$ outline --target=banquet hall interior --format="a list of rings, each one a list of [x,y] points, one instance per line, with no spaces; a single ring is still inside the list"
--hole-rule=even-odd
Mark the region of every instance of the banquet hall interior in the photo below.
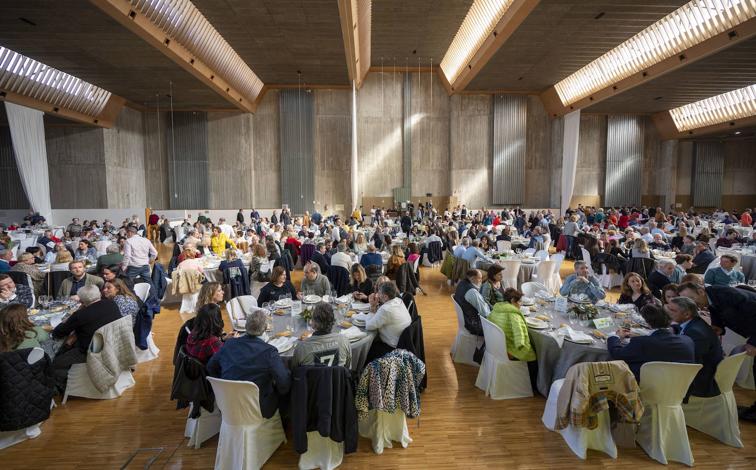
[[[754,468],[756,454],[756,0],[8,0],[0,2],[0,468],[303,469],[676,468]]]

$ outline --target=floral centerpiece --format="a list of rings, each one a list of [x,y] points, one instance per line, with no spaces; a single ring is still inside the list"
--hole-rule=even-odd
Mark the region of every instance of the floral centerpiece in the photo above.
[[[578,319],[582,321],[587,320],[593,320],[599,316],[599,312],[597,308],[592,304],[586,304],[582,303],[580,304],[576,304],[571,307],[570,311],[575,314]]]
[[[313,308],[309,307],[305,307],[301,312],[300,317],[306,321],[310,321],[312,317],[313,313]]]

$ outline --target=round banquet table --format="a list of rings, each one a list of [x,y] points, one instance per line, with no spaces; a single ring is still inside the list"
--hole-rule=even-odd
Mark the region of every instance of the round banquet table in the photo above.
[[[292,338],[299,338],[302,333],[306,331],[307,327],[306,321],[298,315],[291,316],[291,308],[285,310],[286,315],[272,315],[273,324],[272,331],[268,333],[271,338],[275,337],[276,333],[286,330],[287,325],[291,325],[292,331]],[[351,343],[352,358],[351,361],[351,370],[354,372],[360,372],[364,367],[367,356],[373,341],[377,333],[376,331],[365,331],[366,336],[356,341]],[[289,365],[294,353],[296,345],[290,349],[279,354],[287,365]],[[342,330],[338,325],[341,319],[337,314],[337,319],[332,331],[335,332]],[[296,344],[301,340],[297,339]]]
[[[537,271],[537,268],[540,262],[534,263],[521,263],[518,274],[518,289],[521,288],[522,284],[526,282],[530,282]],[[477,268],[485,272],[492,264],[481,261],[478,261]]]

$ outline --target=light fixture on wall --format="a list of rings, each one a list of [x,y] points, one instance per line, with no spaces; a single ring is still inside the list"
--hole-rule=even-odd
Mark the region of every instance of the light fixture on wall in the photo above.
[[[671,117],[678,131],[682,132],[744,118],[756,115],[756,84],[728,92],[676,108],[669,111]]]
[[[664,17],[556,84],[555,88],[563,105],[567,106],[632,75],[642,72],[647,68],[728,30],[756,16],[756,3],[752,0],[693,0]],[[679,60],[686,60],[685,55],[681,55]]]

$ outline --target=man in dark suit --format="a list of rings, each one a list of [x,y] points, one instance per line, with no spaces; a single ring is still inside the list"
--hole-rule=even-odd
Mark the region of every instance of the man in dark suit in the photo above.
[[[715,259],[715,255],[712,252],[707,242],[703,241],[698,241],[694,250],[693,267],[687,271],[690,273],[703,274],[711,262]]]
[[[628,345],[622,345],[621,338],[627,338],[630,334],[629,330],[621,329],[617,330],[616,335],[610,336],[607,341],[608,352],[613,360],[622,360],[627,363],[636,378],[640,383],[640,370],[642,365],[647,362],[658,361],[688,363],[693,363],[695,359],[694,344],[692,339],[683,335],[675,335],[669,327],[669,318],[660,305],[648,304],[641,309],[641,315],[654,331],[649,336],[639,336],[631,337]]]
[[[698,315],[698,307],[694,301],[686,297],[675,297],[667,305],[667,312],[672,320],[679,324],[679,334],[687,336],[693,340],[695,349],[695,363],[704,365],[691,384],[686,397],[692,395],[699,397],[711,397],[719,395],[720,391],[714,379],[717,366],[723,358],[722,348],[719,338],[712,328]]]
[[[667,259],[657,261],[657,269],[648,276],[647,284],[653,295],[659,299],[661,299],[661,291],[664,286],[673,282],[670,278],[675,271],[676,263],[672,260],[665,260]]]
[[[328,273],[330,265],[328,260],[325,255],[326,251],[326,246],[322,243],[318,243],[314,252],[310,260],[315,263],[320,267],[321,273]]]
[[[693,299],[700,308],[707,308],[711,314],[712,328],[717,334],[723,335],[726,327],[746,338],[745,352],[751,356],[756,356],[756,293],[745,288],[737,288],[726,286],[709,286],[705,288],[693,283],[685,283],[680,286],[680,295]],[[741,419],[756,422],[756,401],[754,404],[740,413]]]

